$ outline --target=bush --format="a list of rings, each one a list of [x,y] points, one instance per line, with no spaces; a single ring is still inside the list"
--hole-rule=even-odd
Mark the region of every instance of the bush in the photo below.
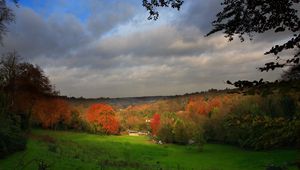
[[[297,103],[294,97],[285,94],[283,95],[273,95],[265,97],[257,96],[246,96],[230,110],[232,112],[224,117],[214,118],[208,118],[204,125],[205,139],[212,141],[215,141],[237,145],[244,148],[254,149],[258,150],[265,149],[269,149],[281,147],[293,147],[300,143],[299,135],[300,131],[300,121],[299,110],[297,110]]]
[[[285,117],[290,119],[294,117],[296,113],[297,105],[296,100],[292,97],[288,95],[284,95],[274,96],[275,95],[271,96],[265,97],[260,105],[260,107],[266,115],[273,117]]]
[[[249,148],[258,150],[276,148],[280,147],[287,146],[291,147],[296,146],[298,140],[298,135],[299,130],[297,128],[300,123],[300,119],[295,119],[291,120],[282,117],[274,118],[267,116],[254,115],[248,114],[243,115],[229,115],[225,121],[226,133],[226,137],[225,142],[236,144],[240,146],[245,148]]]
[[[224,129],[224,119],[223,117],[220,117],[216,118],[208,118],[203,124],[203,135],[206,141],[215,142],[220,142],[224,141],[225,136]]]
[[[6,99],[4,95],[0,94],[0,158],[2,158],[9,154],[13,153],[17,151],[24,150],[26,146],[26,139],[24,134],[20,126],[20,122],[15,114],[9,113],[7,108]]]
[[[90,127],[88,123],[88,122],[85,121],[80,115],[78,111],[72,111],[71,114],[71,118],[70,122],[68,126],[68,128],[80,131],[90,131]]]
[[[172,143],[174,142],[174,138],[173,129],[171,124],[162,124],[160,128],[157,133],[157,137],[159,141],[160,140],[165,143]]]
[[[195,129],[193,136],[193,139],[196,145],[198,150],[201,151],[203,150],[203,147],[206,142],[205,138],[204,137],[204,131],[202,127],[203,126],[198,125]]]
[[[192,135],[190,134],[193,130],[194,129],[190,129],[188,125],[184,122],[182,120],[178,120],[175,124],[174,131],[174,142],[178,144],[184,145],[188,144],[190,139],[192,139]]]

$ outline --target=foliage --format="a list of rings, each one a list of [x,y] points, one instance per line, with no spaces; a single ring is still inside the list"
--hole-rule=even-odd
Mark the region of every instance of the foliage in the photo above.
[[[261,71],[267,71],[272,70],[293,64],[298,64],[300,55],[299,48],[300,36],[299,32],[300,28],[300,20],[297,11],[298,0],[274,0],[262,1],[226,0],[221,4],[224,6],[223,10],[217,14],[217,19],[213,23],[214,28],[208,35],[215,33],[215,32],[224,31],[225,37],[229,38],[230,42],[232,40],[234,35],[238,34],[241,41],[244,41],[244,35],[247,34],[252,38],[252,33],[263,33],[272,29],[275,33],[280,32],[285,32],[289,33],[288,38],[291,38],[283,44],[274,46],[267,52],[264,54],[272,54],[276,55],[281,52],[285,50],[292,49],[297,49],[298,51],[293,57],[286,60],[281,64],[278,55],[277,57],[277,61],[275,62],[266,63],[265,66],[260,68]]]
[[[255,115],[248,114],[246,115],[231,115],[227,118],[225,123],[226,125],[226,132],[227,136],[225,141],[230,143],[237,144],[242,147],[255,149],[257,150],[264,149],[279,148],[277,147],[287,146],[291,147],[296,146],[298,139],[298,131],[296,127],[300,125],[299,119],[294,119],[289,121],[288,119],[282,117],[272,118],[267,116]]]
[[[71,117],[69,125],[68,123],[68,128],[80,131],[87,131],[87,132],[91,131],[91,129],[87,121],[82,117],[78,111],[74,110],[71,111]]]
[[[203,125],[194,125],[196,126],[194,130],[192,135],[192,139],[196,145],[198,150],[201,151],[203,151],[204,145],[206,142],[204,135]]]
[[[150,124],[152,132],[152,135],[155,136],[156,136],[158,131],[160,127],[160,115],[157,113],[155,113],[152,118]]]
[[[173,128],[171,124],[169,123],[163,123],[160,127],[157,133],[157,139],[165,143],[173,143],[174,141],[174,137]]]
[[[96,132],[97,131],[102,132],[108,134],[118,134],[119,132],[119,126],[120,128],[119,122],[114,114],[114,110],[110,105],[102,103],[97,103],[99,104],[95,104],[91,105],[86,114],[86,117],[87,121],[93,124],[94,124]]]
[[[300,63],[297,64],[291,67],[281,75],[281,78],[286,81],[297,80],[299,80],[300,78]]]
[[[24,62],[20,62],[20,56],[16,52],[12,52],[3,55],[0,62],[0,91],[7,96],[8,104],[7,102],[9,111],[15,114],[15,116],[19,117],[20,119],[21,128],[25,130],[29,128],[29,121],[31,118],[31,112],[34,106],[38,100],[47,96],[53,96],[58,94],[54,89],[49,80],[44,74],[40,67]]]
[[[143,6],[149,11],[149,15],[148,19],[151,20],[157,20],[159,16],[159,14],[157,10],[155,9],[158,7],[169,7],[169,6],[178,10],[180,10],[180,8],[184,1],[182,0],[150,0],[152,1],[147,0],[143,0]]]
[[[291,147],[295,147],[299,141],[297,134],[299,134],[299,106],[297,103],[299,93],[292,94],[284,93],[278,93],[264,97],[256,95],[241,96],[235,99],[233,98],[224,97],[218,113],[206,118],[203,122],[204,138],[209,141],[234,144],[244,148],[260,150],[265,149],[269,149],[283,147],[287,146]],[[223,107],[227,107],[225,111]],[[220,112],[225,112],[225,114],[221,113]]]
[[[299,32],[300,28],[300,21],[297,8],[299,4],[299,0],[266,0],[262,1],[242,0],[225,0],[220,4],[223,5],[223,10],[216,15],[217,19],[212,22],[213,28],[206,36],[222,31],[225,35],[225,37],[229,39],[229,41],[233,40],[234,36],[237,35],[241,41],[244,41],[244,36],[247,35],[252,39],[254,33],[263,33],[269,31],[274,31],[275,33],[282,32],[288,33],[287,34],[288,41],[280,45],[276,45],[264,54],[273,54],[277,57],[275,62],[266,63],[264,67],[258,68],[262,71],[274,70],[276,68],[281,68],[287,66],[299,64],[300,58],[300,36]],[[158,19],[159,14],[155,7],[169,7],[170,3],[172,8],[180,9],[183,3],[182,0],[167,1],[165,0],[160,1],[156,0],[149,2],[145,0],[143,2],[143,6],[149,11],[150,15],[148,19]],[[296,49],[296,54],[292,57],[286,60],[281,59],[277,54],[290,49]]]
[[[17,107],[16,98],[20,94],[26,94],[27,100],[32,98],[36,100],[36,98],[41,96],[45,96],[58,95],[54,88],[51,84],[47,76],[45,76],[43,70],[39,66],[35,66],[29,63],[23,62],[20,61],[20,56],[15,52],[10,52],[3,55],[1,59],[0,66],[0,78],[1,80],[0,89],[6,93],[11,101],[9,104],[13,105],[13,107]],[[29,107],[31,106],[26,106]]]
[[[181,120],[177,120],[174,127],[174,141],[175,143],[184,145],[188,144],[190,139],[192,139],[191,132],[192,132],[192,128],[191,130],[189,124],[187,124]]]
[[[26,139],[24,133],[21,129],[18,117],[16,117],[16,115],[9,112],[7,102],[5,97],[6,96],[1,93],[0,94],[0,158],[7,156],[7,155],[17,151],[24,150],[26,146]]]
[[[132,130],[139,131],[149,131],[149,127],[148,122],[146,122],[147,119],[146,116],[148,114],[144,114],[143,111],[138,111],[132,108],[133,109],[129,108],[126,109],[116,113],[117,116],[120,121],[121,132],[122,131]]]
[[[25,131],[29,129],[29,122],[31,118],[31,112],[36,101],[42,97],[58,94],[53,89],[48,78],[44,74],[40,68],[29,63],[20,62],[20,56],[16,52],[12,52],[2,55],[0,62],[0,82],[1,106],[0,125],[1,135],[0,142],[2,155],[4,156],[15,151],[22,150],[24,149],[26,144]],[[6,25],[2,25],[6,17],[12,17],[4,15],[12,15],[10,10],[6,8],[6,1],[1,1],[0,4],[1,9],[0,13],[1,17],[0,24],[0,39],[4,30]],[[45,104],[45,107],[56,107],[56,103],[52,106]],[[5,98],[1,97],[5,95]]]
[[[41,124],[43,128],[49,128],[56,129],[59,125],[60,124],[68,124],[69,121],[70,123],[71,115],[71,111],[69,106],[67,102],[62,99],[54,98],[44,98],[46,99],[41,99],[34,104],[33,109],[33,116],[32,114],[33,119],[36,123]]]
[[[255,96],[245,97],[241,100],[239,104],[232,108],[232,113],[227,116],[223,125],[226,136],[225,142],[234,143],[239,145],[243,147],[257,149],[267,149],[285,146],[295,146],[299,141],[298,137],[299,129],[299,112],[297,115],[297,107],[296,98],[287,94],[282,95],[274,95],[266,97]]]
[[[222,103],[220,97],[215,97],[211,99],[206,100],[204,97],[193,97],[195,98],[190,98],[190,99],[186,107],[186,111],[190,112],[191,113],[195,113],[201,115],[211,116],[211,115],[216,113],[217,111],[218,113],[218,108],[220,108]]]

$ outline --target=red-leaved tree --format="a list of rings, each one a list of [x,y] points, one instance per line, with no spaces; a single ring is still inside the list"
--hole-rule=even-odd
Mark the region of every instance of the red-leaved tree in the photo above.
[[[71,111],[69,105],[65,100],[61,99],[54,98],[50,98],[48,99],[39,99],[35,104],[33,107],[32,112],[32,116],[34,120],[42,125],[42,127],[47,128],[55,128],[55,126],[59,123],[67,124],[70,121],[71,117]]]
[[[160,123],[160,115],[156,113],[155,113],[152,118],[151,120],[150,127],[151,125],[152,135],[157,135],[158,129],[159,131]]]
[[[119,132],[119,122],[116,117],[114,113],[114,110],[110,105],[102,103],[97,103],[99,104],[95,104],[91,105],[86,114],[86,118],[88,122],[93,123],[97,125],[101,126],[102,130],[107,134],[118,134]]]

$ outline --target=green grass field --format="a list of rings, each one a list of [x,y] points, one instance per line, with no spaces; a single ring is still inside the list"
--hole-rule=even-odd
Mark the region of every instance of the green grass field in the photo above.
[[[146,137],[142,136],[138,137],[128,136],[103,136],[80,133],[61,131],[56,131],[34,130],[28,143],[26,151],[17,153],[8,157],[4,160],[0,160],[0,170],[6,170],[21,169],[22,165],[28,164],[25,169],[31,170],[37,168],[37,164],[35,160],[43,160],[44,163],[50,165],[50,169],[68,169],[72,170],[79,169],[159,169],[189,170],[191,169],[198,170],[254,170],[265,169],[265,166],[272,163],[277,164],[288,164],[294,161],[297,153],[293,150],[277,150],[261,152],[250,151],[246,151],[236,147],[226,145],[214,144],[206,144],[202,152],[197,151],[196,147],[190,146],[166,145],[159,145],[152,142]],[[297,169],[296,167],[290,166],[289,169]],[[35,161],[30,163],[30,159]]]

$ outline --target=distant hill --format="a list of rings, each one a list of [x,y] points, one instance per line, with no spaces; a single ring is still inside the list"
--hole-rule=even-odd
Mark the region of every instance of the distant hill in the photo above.
[[[207,91],[188,93],[182,95],[162,96],[149,96],[135,97],[113,98],[106,98],[102,97],[98,98],[85,98],[81,97],[77,98],[75,97],[61,96],[60,97],[68,101],[72,105],[77,106],[81,105],[84,108],[88,108],[91,104],[100,103],[106,103],[119,108],[125,108],[131,105],[137,105],[149,103],[153,103],[159,100],[165,100],[183,97],[188,97],[200,95],[206,97],[212,97],[216,95],[224,94],[229,93],[237,93],[252,94],[259,93],[264,95],[266,94],[270,94],[274,92],[284,93],[288,91],[294,90],[295,91],[299,91],[300,87],[300,80],[294,80],[292,81],[286,81],[269,83],[262,85],[264,86],[253,87],[247,90],[243,89],[233,88],[235,89],[222,89],[224,90],[211,89]]]
[[[218,90],[216,89],[209,89],[211,90],[201,92],[187,93],[182,95],[162,96],[151,96],[133,97],[113,98],[102,98],[104,97],[98,98],[85,98],[81,97],[77,98],[75,97],[59,96],[74,105],[84,105],[84,107],[87,107],[95,103],[105,103],[121,108],[125,108],[131,105],[137,105],[149,103],[153,103],[159,100],[165,100],[182,97],[188,97],[196,95],[201,95],[208,96],[220,94],[225,93],[232,93],[236,91],[237,90],[231,89]]]

